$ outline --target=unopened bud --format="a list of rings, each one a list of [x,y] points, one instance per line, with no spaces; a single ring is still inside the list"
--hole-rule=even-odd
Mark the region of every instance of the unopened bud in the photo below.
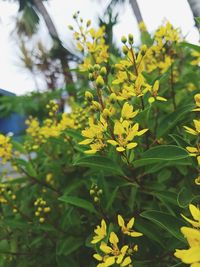
[[[101,75],[99,75],[96,80],[96,84],[98,88],[102,88],[104,85],[104,81]]]
[[[102,67],[100,70],[100,74],[103,76],[105,76],[107,73],[106,67]]]
[[[129,34],[128,37],[129,44],[133,44],[134,40],[133,35],[131,34]]]
[[[128,49],[125,45],[124,47],[123,45],[122,50],[125,55],[128,54]]]
[[[125,44],[127,42],[127,38],[124,36],[121,37],[121,42]]]

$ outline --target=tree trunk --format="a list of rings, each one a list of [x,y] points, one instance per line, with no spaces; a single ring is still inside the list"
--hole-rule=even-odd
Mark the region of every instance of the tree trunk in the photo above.
[[[192,12],[194,18],[196,17],[200,17],[200,1],[198,0],[187,0]],[[195,21],[195,25],[198,27],[196,20]]]
[[[43,0],[33,0],[33,3],[36,8],[38,11],[42,16],[46,24],[48,30],[53,40],[58,42],[61,43],[58,33],[54,24],[47,10],[42,1]],[[66,56],[68,55],[63,56],[62,54],[59,58],[62,66],[63,72],[65,79],[66,84],[74,82],[73,81],[72,76],[69,70],[69,65]]]
[[[36,8],[38,11],[42,16],[44,20],[46,25],[49,32],[53,39],[54,38],[59,39],[58,33],[48,12],[42,1],[43,0],[33,0],[33,3]]]
[[[134,14],[138,23],[138,24],[142,22],[143,20],[140,10],[139,6],[138,5],[137,0],[129,0],[130,2],[130,4],[132,8]]]

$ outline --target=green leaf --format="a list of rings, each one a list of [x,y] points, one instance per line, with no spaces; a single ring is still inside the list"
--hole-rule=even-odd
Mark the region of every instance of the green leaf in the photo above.
[[[184,208],[188,207],[189,204],[195,199],[200,199],[200,195],[194,195],[189,188],[183,187],[179,192],[177,196],[177,201],[178,205],[182,208]]]
[[[75,251],[82,246],[84,242],[83,241],[82,239],[73,237],[74,236],[68,236],[67,238],[59,240],[57,244],[56,250],[56,254],[59,255],[63,255],[67,256],[74,252]]]
[[[189,48],[198,52],[200,52],[200,46],[185,42],[181,42],[183,43],[180,43],[180,46]]]
[[[134,162],[133,163],[135,167],[139,167],[149,165],[147,164],[152,164],[165,161],[175,161],[180,160],[186,158],[190,157],[189,156],[188,152],[184,149],[177,146],[171,145],[162,145],[154,147],[146,151],[141,155],[141,159]]]
[[[159,126],[157,132],[157,138],[160,138],[166,134],[172,129],[175,127],[176,127],[177,123],[178,122],[185,118],[186,114],[191,112],[191,111],[194,107],[194,105],[188,104],[190,105],[185,105],[176,109],[174,112],[167,115],[163,118],[159,124]]]
[[[185,243],[186,243],[185,238],[184,240],[182,233],[181,235],[180,229],[184,224],[184,222],[182,220],[175,217],[167,213],[166,213],[159,211],[151,210],[149,211],[145,211],[140,214],[143,217],[151,221],[156,224],[161,228],[165,230],[173,236],[179,240]]]
[[[93,155],[95,156],[86,156],[79,159],[74,162],[75,167],[76,166],[80,166],[92,168],[96,169],[99,173],[99,171],[104,171],[106,175],[112,174],[116,174],[121,176],[125,176],[122,169],[120,168],[119,164],[118,164],[109,158],[107,157],[99,156]]]
[[[97,212],[92,204],[88,201],[84,199],[76,197],[65,195],[64,195],[60,197],[59,200],[64,202],[68,204],[74,205],[75,206],[86,210],[92,213],[97,213]]]
[[[26,154],[27,153],[24,147],[21,143],[14,141],[12,141],[13,147],[14,149],[24,154]]]

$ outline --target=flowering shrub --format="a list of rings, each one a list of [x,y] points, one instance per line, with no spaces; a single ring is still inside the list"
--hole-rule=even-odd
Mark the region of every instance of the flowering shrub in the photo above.
[[[58,104],[51,100],[47,107],[49,116],[41,122],[40,118],[30,117],[27,121],[27,133],[22,144],[0,134],[0,156],[3,164],[9,162],[17,177],[13,179],[7,171],[2,172],[0,188],[1,216],[0,266],[13,267],[41,266],[78,267],[139,266],[143,267],[182,266],[186,264],[195,267],[200,266],[200,212],[198,207],[200,178],[200,122],[199,118],[200,104],[199,81],[199,47],[184,42],[180,32],[168,22],[160,27],[152,36],[146,31],[145,24],[141,24],[142,45],[135,48],[133,35],[122,36],[122,56],[113,55],[104,39],[104,27],[96,30],[91,27],[91,22],[83,22],[78,13],[74,15],[75,26],[70,26],[79,51],[83,54],[83,62],[79,68],[79,76],[82,75],[84,82],[71,105],[72,111],[68,114],[58,114]],[[187,214],[188,205],[193,219],[179,214]]]

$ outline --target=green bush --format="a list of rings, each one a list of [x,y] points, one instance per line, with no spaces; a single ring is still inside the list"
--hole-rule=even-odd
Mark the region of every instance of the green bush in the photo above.
[[[144,24],[141,25],[142,44],[139,48],[135,47],[132,35],[122,37],[122,56],[118,57],[109,52],[103,36],[104,29],[93,30],[89,22],[85,24],[76,13],[74,17],[78,24],[78,31],[70,25],[79,50],[84,54],[84,60],[79,69],[79,75],[88,80],[88,85],[80,90],[72,106],[72,113],[59,115],[57,104],[52,101],[47,105],[48,116],[41,124],[39,119],[31,117],[27,120],[27,133],[23,144],[12,141],[9,137],[0,135],[0,155],[4,162],[10,162],[13,170],[19,175],[13,179],[5,170],[1,177],[0,202],[1,200],[0,266],[7,267],[50,267],[54,266],[65,267],[83,267],[130,266],[145,267],[184,266],[183,263],[196,267],[200,265],[200,212],[198,208],[200,177],[199,169],[200,159],[200,121],[198,116],[200,109],[199,78],[200,72],[198,67],[200,55],[200,47],[187,43],[182,39],[178,29],[174,29],[170,23],[161,26],[152,36],[147,32]],[[188,220],[188,205],[192,215],[194,220]]]

